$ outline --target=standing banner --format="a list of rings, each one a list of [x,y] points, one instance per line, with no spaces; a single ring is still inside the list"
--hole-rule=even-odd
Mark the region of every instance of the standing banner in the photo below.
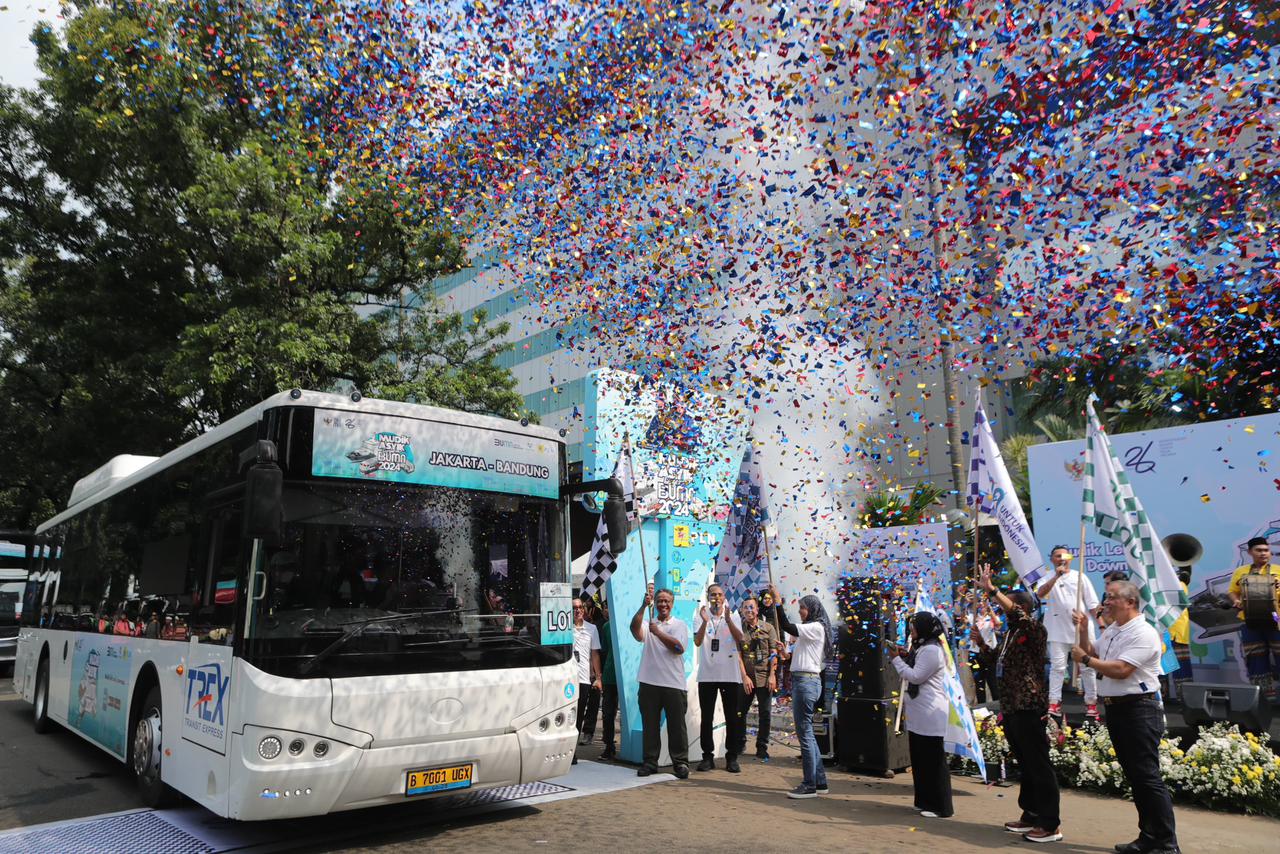
[[[996,518],[1004,546],[1013,567],[1025,588],[1034,590],[1047,574],[1047,568],[1024,513],[986,415],[980,389],[975,398],[975,419],[970,441],[970,460],[967,505]]]
[[[1138,586],[1143,602],[1143,613],[1149,623],[1160,629],[1168,630],[1187,606],[1187,597],[1166,551],[1130,483],[1123,467],[1114,452],[1094,408],[1097,395],[1090,395],[1087,403],[1088,425],[1084,466],[1082,516],[1084,521],[1093,523],[1101,535],[1122,545],[1130,573],[1130,580]]]
[[[769,515],[760,466],[754,451],[753,440],[749,433],[734,495],[725,537],[720,546],[713,575],[723,588],[727,604],[731,610],[737,610],[752,591],[763,586],[768,580],[764,539],[769,521]]]

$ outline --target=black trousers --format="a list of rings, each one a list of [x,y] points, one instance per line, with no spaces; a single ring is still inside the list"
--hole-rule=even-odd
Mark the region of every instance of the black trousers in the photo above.
[[[1165,727],[1162,704],[1152,697],[1129,702],[1105,706],[1106,723],[1117,759],[1133,790],[1133,798],[1139,817],[1140,845],[1153,848],[1177,846],[1175,822],[1171,797],[1159,770],[1159,741]]]
[[[646,767],[657,768],[661,747],[661,718],[665,712],[668,740],[668,747],[673,766],[688,765],[688,736],[686,719],[688,699],[686,690],[674,688],[657,686],[641,682],[639,686],[638,701],[642,724],[642,740],[643,762]]]
[[[580,683],[578,687],[579,691],[577,707],[577,730],[589,736],[593,736],[600,702],[600,692],[588,683]]]
[[[771,727],[771,703],[772,693],[766,685],[757,687],[750,693],[742,691],[739,696],[739,712],[741,723],[738,732],[738,739],[728,751],[736,756],[742,755],[746,748],[746,719],[753,702],[758,701],[759,723],[756,739],[757,750],[767,750]]]
[[[1018,801],[1022,822],[1050,831],[1058,830],[1060,822],[1060,794],[1055,770],[1050,757],[1050,749],[1044,714],[1036,711],[1010,711],[1003,714],[1004,732],[1013,757],[1019,766],[1021,781]]]
[[[615,723],[618,711],[619,701],[617,685],[605,683],[603,687],[601,712],[602,716],[602,732],[603,744],[607,746],[613,745],[615,736]]]
[[[918,809],[932,812],[942,817],[949,817],[953,815],[952,793],[948,766],[944,746],[944,739],[940,736],[925,736],[909,731],[909,747],[914,790],[914,805]]]
[[[993,702],[998,700],[998,690],[996,686],[995,655],[993,651],[980,652],[976,651],[970,651],[970,660],[976,665],[973,669],[976,699],[978,703],[985,703],[989,700]]]
[[[714,714],[717,694],[719,695],[726,723],[726,755],[732,757],[740,753],[740,742],[744,741],[745,720],[739,710],[739,700],[745,693],[741,683],[733,682],[698,682],[698,695],[701,718],[700,733],[700,745],[704,759],[714,757]]]

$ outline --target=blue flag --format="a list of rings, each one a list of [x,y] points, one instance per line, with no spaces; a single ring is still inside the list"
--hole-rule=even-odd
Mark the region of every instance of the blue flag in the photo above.
[[[947,752],[974,761],[982,778],[986,780],[986,771],[984,758],[972,711],[969,706],[949,645],[944,637],[941,644],[946,662],[947,676],[944,681],[949,705],[947,728],[944,738],[944,746]],[[916,611],[936,611],[922,585],[917,590]]]
[[[735,611],[752,591],[764,586],[769,581],[765,540],[769,518],[766,496],[758,459],[754,454],[752,439],[749,435],[733,498],[724,538],[719,549],[714,576],[724,590],[727,605]]]

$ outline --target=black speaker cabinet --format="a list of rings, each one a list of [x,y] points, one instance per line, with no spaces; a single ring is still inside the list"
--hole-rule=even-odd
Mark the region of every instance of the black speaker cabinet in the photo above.
[[[838,646],[840,662],[840,698],[845,699],[880,699],[890,696],[898,689],[900,682],[888,659],[885,640],[896,640],[897,630],[890,592],[882,579],[870,578],[845,578],[837,595],[841,610]]]
[[[901,771],[910,766],[908,738],[904,727],[902,734],[894,734],[893,730],[896,708],[891,701],[883,699],[840,700],[836,720],[836,758],[838,763],[851,771],[880,774]]]

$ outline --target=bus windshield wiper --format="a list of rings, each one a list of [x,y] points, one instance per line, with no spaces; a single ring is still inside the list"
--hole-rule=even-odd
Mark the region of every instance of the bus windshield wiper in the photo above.
[[[303,665],[299,671],[302,676],[309,673],[324,660],[353,639],[362,634],[365,629],[372,625],[377,624],[409,621],[423,617],[466,612],[461,609],[449,609],[445,610],[388,615],[357,622],[344,632],[342,636],[336,639]]]

